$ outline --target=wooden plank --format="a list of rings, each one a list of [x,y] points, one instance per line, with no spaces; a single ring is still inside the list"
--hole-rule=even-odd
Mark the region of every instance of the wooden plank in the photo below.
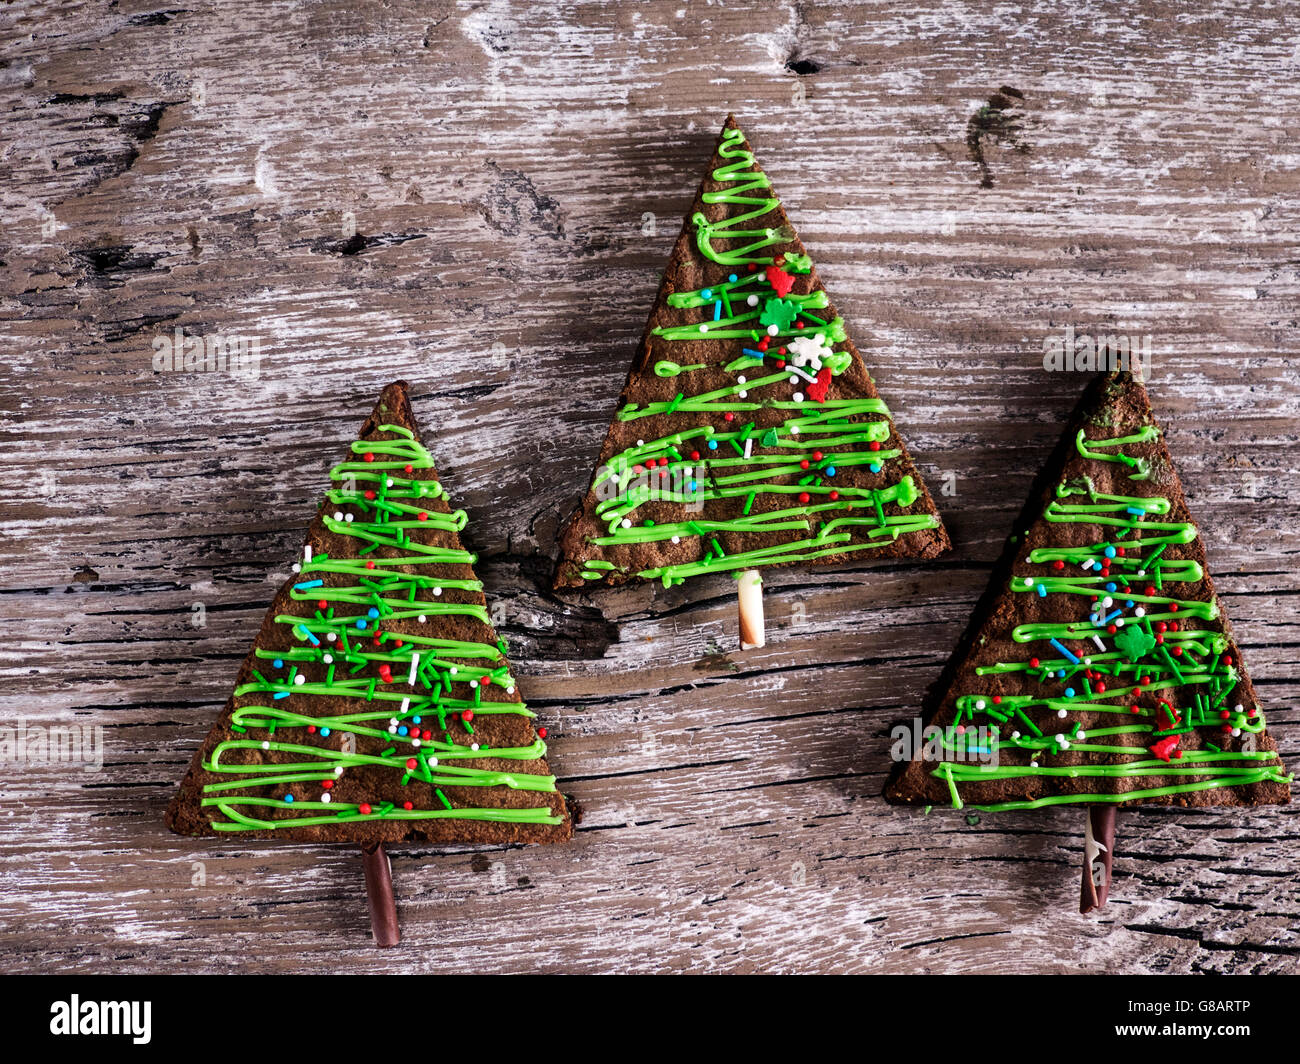
[[[33,1],[6,7],[0,86],[9,105],[0,162],[0,343],[0,478],[28,488],[0,500],[7,642],[0,652],[0,721],[102,725],[104,770],[12,764],[0,769],[0,964],[20,971],[310,971],[323,953],[353,971],[971,971],[1296,972],[1300,863],[1289,809],[1124,814],[1113,900],[1097,920],[1073,915],[1082,831],[1069,810],[990,816],[894,809],[880,801],[892,722],[909,718],[961,630],[1030,481],[1084,382],[1041,370],[1042,341],[1066,328],[1153,337],[1153,401],[1164,420],[1222,592],[1286,757],[1300,750],[1296,557],[1300,554],[1295,321],[1300,168],[1291,139],[1300,91],[1282,10],[1240,8],[1202,16],[1108,2],[1032,14],[947,3],[719,6],[679,0],[628,5],[265,3],[236,10],[161,11],[137,1],[98,11]],[[553,764],[587,811],[577,841],[566,849],[394,854],[404,949],[370,948],[358,859],[342,849],[177,839],[161,828],[162,808],[215,711],[339,453],[384,382],[405,376],[467,530],[529,700],[552,726]],[[734,108],[745,125],[934,489],[957,548],[937,564],[769,574],[767,648],[738,654],[729,581],[573,597],[548,591],[557,525],[581,493],[669,247],[722,117]],[[153,373],[152,341],[174,330],[259,340],[258,375]]]

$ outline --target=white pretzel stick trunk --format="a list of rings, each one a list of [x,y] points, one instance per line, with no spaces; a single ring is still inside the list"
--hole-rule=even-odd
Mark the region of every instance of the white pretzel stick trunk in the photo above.
[[[762,595],[762,580],[758,571],[750,569],[741,573],[738,583],[738,596],[740,641],[743,647],[762,648],[765,644],[765,622]]]

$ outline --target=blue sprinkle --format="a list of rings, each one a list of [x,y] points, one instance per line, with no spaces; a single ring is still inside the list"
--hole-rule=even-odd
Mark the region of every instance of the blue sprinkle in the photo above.
[[[870,471],[873,473],[878,473],[882,470],[882,465],[878,462],[872,462],[869,467]]]
[[[423,719],[419,716],[414,716],[412,719],[412,723],[419,725]]]
[[[697,483],[695,480],[691,480],[688,485],[688,490],[693,491],[697,490]]]
[[[282,668],[284,664],[283,659],[279,658],[275,658],[272,665],[276,668]]]
[[[330,727],[320,727],[319,734],[323,737],[328,737],[331,731]]]
[[[318,579],[299,583],[294,585],[295,589],[300,590],[304,590],[309,589],[323,585],[323,580]]]
[[[284,802],[288,803],[292,803],[294,800],[294,796],[288,793],[284,795]]]
[[[1036,591],[1039,597],[1046,597],[1047,592],[1044,584],[1040,583],[1036,585]]]
[[[371,607],[368,611],[367,615],[371,618],[376,618],[379,616],[379,612],[377,608]]]
[[[1126,600],[1125,605],[1126,608],[1131,608],[1135,605],[1134,601],[1130,599],[1131,600]]]
[[[1105,589],[1109,592],[1114,592],[1117,590],[1117,586],[1114,582],[1110,582],[1105,585]]]
[[[398,734],[402,736],[406,736],[410,730],[404,725],[398,728]]]
[[[355,623],[355,628],[364,630],[366,628],[367,624],[366,620],[362,619],[358,619]]]
[[[1064,679],[1066,675],[1066,671],[1063,669],[1056,671],[1057,678]]]
[[[1142,508],[1129,506],[1131,507],[1127,507],[1127,512],[1138,517],[1144,515],[1146,511]]]
[[[716,450],[718,446],[717,440],[710,439],[708,442],[708,448],[711,450]]]
[[[729,275],[729,282],[735,283],[738,279],[738,275],[733,273]]]
[[[1071,664],[1078,664],[1080,659],[1072,653],[1061,643],[1054,638],[1049,641]]]
[[[1116,555],[1116,549],[1112,546],[1107,546],[1104,551],[1104,555],[1108,558],[1114,558]]]
[[[723,306],[721,301],[717,301],[715,304],[714,315],[714,320],[717,321],[721,318]]]
[[[761,360],[765,358],[765,352],[747,348],[743,348],[742,352],[747,355],[757,358]]]
[[[832,465],[825,467],[823,471],[826,476],[831,477],[836,476],[836,467]],[[878,465],[873,471],[879,471]]]
[[[1065,697],[1069,698],[1073,698],[1075,694],[1075,690],[1071,687],[1067,687],[1064,692]]]
[[[289,692],[285,691],[286,692],[278,692],[274,694],[274,699],[280,699],[285,698],[289,696]]]
[[[706,300],[712,298],[712,289],[705,289],[701,291],[701,297]]]

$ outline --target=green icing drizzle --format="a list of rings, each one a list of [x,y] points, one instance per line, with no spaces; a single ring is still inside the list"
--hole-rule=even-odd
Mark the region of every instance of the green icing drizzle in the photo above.
[[[1021,674],[1037,682],[1041,691],[1027,695],[960,694],[953,727],[975,724],[989,729],[998,764],[973,764],[969,758],[942,761],[932,773],[946,782],[955,808],[964,807],[958,784],[1028,777],[1166,780],[1163,785],[1116,793],[1061,794],[975,807],[989,810],[1024,809],[1063,804],[1127,801],[1270,781],[1289,782],[1271,751],[1255,750],[1248,740],[1237,751],[1224,748],[1231,739],[1263,732],[1267,723],[1258,706],[1228,705],[1239,678],[1222,631],[1195,623],[1219,618],[1216,602],[1164,594],[1165,585],[1196,585],[1205,578],[1202,566],[1190,559],[1164,559],[1167,547],[1197,539],[1191,522],[1160,521],[1172,508],[1163,495],[1129,496],[1097,492],[1090,477],[1082,475],[1059,484],[1043,515],[1048,522],[1095,527],[1098,539],[1084,546],[1047,546],[1030,551],[1025,561],[1066,575],[1015,576],[1009,589],[1018,594],[1084,596],[1078,621],[1020,624],[1010,632],[1014,642],[1041,644],[1035,657],[976,668],[977,676]],[[1130,481],[1150,478],[1150,460],[1112,449],[1153,441],[1160,431],[1149,425],[1128,436],[1088,441],[1081,429],[1075,447],[1082,458],[1126,466]],[[1223,745],[1202,741],[1202,749],[1179,749],[1179,735],[1212,727]],[[1123,726],[1082,728],[1069,717],[1080,712],[1113,715]],[[1050,760],[1067,749],[1095,755],[1096,764],[1054,765]],[[941,740],[945,752],[961,754],[962,738]],[[1123,744],[1116,736],[1150,738],[1149,745]]]
[[[707,287],[668,295],[671,308],[704,311],[697,323],[654,328],[653,335],[672,342],[735,340],[740,350],[725,366],[735,383],[693,394],[684,388],[668,401],[627,405],[616,414],[621,422],[668,417],[687,425],[622,450],[598,469],[592,487],[606,534],[587,539],[597,548],[698,538],[700,558],[634,571],[637,576],[673,585],[693,575],[797,562],[883,547],[903,535],[939,527],[931,514],[887,513],[886,506],[906,511],[921,497],[912,476],[890,480],[884,466],[902,452],[885,446],[891,435],[888,407],[879,399],[826,397],[832,381],[851,367],[843,319],[818,316],[830,303],[823,289],[802,295],[792,293],[793,275],[812,271],[809,256],[794,252],[763,254],[795,239],[788,228],[753,225],[780,206],[738,130],[727,130],[718,153],[727,161],[711,174],[725,188],[703,194],[704,202],[736,209],[718,222],[693,215],[697,248],[708,261],[734,271]],[[727,554],[715,537],[720,533],[782,536],[778,543]],[[718,367],[659,358],[652,369],[659,378],[682,378]],[[582,561],[578,574],[587,581],[629,571],[602,559]],[[637,517],[641,507],[668,503],[674,517],[655,521]],[[841,472],[854,469],[880,477],[879,485],[848,484]],[[765,411],[781,411],[783,422],[759,428],[757,421]],[[744,500],[739,514],[724,500]],[[719,502],[730,516],[717,519]]]
[[[536,761],[546,754],[541,738],[527,747],[486,747],[475,742],[473,717],[500,714],[534,716],[521,701],[487,701],[486,689],[516,690],[501,645],[445,639],[420,632],[396,634],[385,627],[401,620],[432,628],[436,617],[467,616],[489,625],[488,613],[478,604],[440,601],[445,590],[480,592],[479,581],[432,575],[435,567],[474,564],[472,553],[425,544],[411,534],[416,531],[461,531],[467,518],[463,511],[444,513],[422,507],[421,499],[447,497],[439,482],[413,475],[434,468],[429,452],[402,426],[380,425],[397,440],[355,442],[351,449],[363,459],[334,466],[322,521],[327,530],[357,542],[359,557],[334,559],[306,552],[289,596],[303,611],[274,617],[298,645],[286,650],[256,650],[265,667],[254,670],[254,681],[235,688],[235,697],[259,694],[270,704],[243,705],[232,712],[231,729],[247,737],[220,742],[204,765],[209,772],[231,778],[204,785],[201,804],[224,816],[211,824],[218,831],[277,829],[374,820],[460,819],[537,824],[560,824],[548,806],[516,808],[454,807],[438,787],[448,786],[555,792],[555,777],[475,768],[474,760]],[[416,779],[434,789],[439,807],[406,809],[392,804],[331,801],[333,786],[350,768],[379,766],[393,772],[404,786]],[[357,711],[332,715],[304,714],[304,698],[354,699]],[[361,752],[345,735],[388,744],[379,754]],[[288,755],[293,759],[264,764],[253,760],[259,751]],[[299,796],[310,785],[318,799]],[[372,556],[382,546],[389,556]],[[299,795],[284,790],[298,784]]]

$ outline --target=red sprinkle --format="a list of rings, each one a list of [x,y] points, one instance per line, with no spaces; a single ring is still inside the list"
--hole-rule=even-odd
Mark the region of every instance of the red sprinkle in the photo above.
[[[810,462],[806,459],[800,461],[800,469],[807,470],[810,466]]]
[[[372,807],[367,803],[362,803],[359,807],[358,812],[362,815],[369,815],[372,811]]]
[[[373,560],[367,560],[365,564],[365,568],[372,570],[375,568],[375,564]]]
[[[414,809],[413,804],[410,800],[403,802],[403,809],[409,811]]]
[[[330,779],[322,780],[321,787],[326,790],[330,790],[334,785],[334,781]]]
[[[537,734],[540,739],[545,739],[547,735],[547,730],[545,727],[537,728]]]
[[[406,767],[412,770],[416,769],[418,765],[418,761],[414,758],[409,758],[406,762]]]
[[[417,519],[422,522],[427,520],[429,515],[426,511],[422,511],[417,514]]]
[[[464,709],[460,715],[462,720],[468,722],[473,720],[474,715],[472,709]]]
[[[871,441],[869,444],[869,450],[873,451],[879,451],[881,447],[879,441]]]
[[[404,472],[407,474],[412,474],[414,470],[413,464],[407,464],[404,468]]]
[[[819,450],[813,452],[812,459],[815,461],[821,461],[823,457],[823,452]]]
[[[806,492],[801,492],[798,497],[800,504],[807,504],[810,500],[810,495]]]
[[[829,494],[829,499],[832,501],[837,501],[840,497],[837,490],[832,490]]]
[[[371,452],[366,452],[363,456],[364,461],[368,463],[375,461],[375,455]]]

